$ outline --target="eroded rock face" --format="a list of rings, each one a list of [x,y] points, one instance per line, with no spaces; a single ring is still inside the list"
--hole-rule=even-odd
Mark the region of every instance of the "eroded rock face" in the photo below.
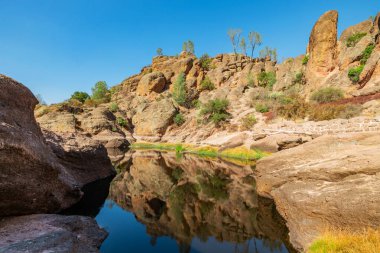
[[[34,118],[33,109],[38,102],[31,92],[23,85],[5,76],[0,75],[0,87],[1,91],[0,98],[0,210],[0,216],[16,215],[23,214],[56,212],[66,208],[77,202],[81,197],[80,187],[82,187],[86,180],[79,182],[75,176],[75,163],[64,165],[46,142],[40,129]],[[103,156],[106,167],[98,167],[103,174],[113,173],[113,169],[106,156]],[[94,151],[88,148],[89,158],[93,159],[95,154],[90,152]],[[77,155],[82,155],[81,150]]]
[[[132,119],[132,121],[135,127],[134,131],[135,135],[140,136],[161,136],[172,122],[174,116],[176,111],[171,99],[163,99],[161,100],[152,102],[141,108],[136,113]]]
[[[52,252],[75,252],[80,253],[99,252],[98,249],[108,234],[103,229],[99,228],[95,221],[89,217],[75,216],[69,216],[41,214],[42,215],[34,215],[4,218],[0,222],[0,252],[19,253],[27,252],[29,253]]]
[[[337,33],[338,13],[335,11],[328,11],[320,17],[320,18],[314,26],[310,36],[308,49],[310,58],[308,65],[308,71],[315,75],[325,76],[329,72],[335,67],[335,62],[337,54]]]
[[[162,92],[165,87],[166,83],[166,79],[163,73],[159,72],[155,72],[144,75],[141,79],[137,87],[136,94],[142,96],[147,95],[153,92],[158,93]]]
[[[257,189],[259,194],[275,199],[277,211],[286,219],[290,233],[290,242],[299,249],[305,249],[327,226],[342,228],[348,228],[354,230],[369,227],[378,227],[380,223],[380,186],[379,182],[380,176],[380,136],[378,131],[371,133],[343,134],[333,136],[324,136],[317,138],[310,142],[295,148],[279,152],[261,160],[257,164],[256,171]]]

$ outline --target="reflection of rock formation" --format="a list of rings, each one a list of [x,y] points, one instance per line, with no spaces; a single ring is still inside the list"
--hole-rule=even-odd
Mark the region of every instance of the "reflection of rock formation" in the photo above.
[[[134,153],[131,166],[125,169],[111,185],[110,194],[111,198],[125,209],[133,212],[139,221],[147,226],[147,231],[153,238],[165,235],[171,236],[177,239],[183,252],[187,252],[186,245],[190,245],[193,237],[197,237],[204,241],[211,236],[220,241],[242,243],[253,237],[266,238],[268,242],[278,243],[278,240],[287,241],[287,230],[282,220],[277,214],[272,202],[258,197],[254,189],[255,182],[252,176],[252,169],[248,166],[243,167],[226,163],[219,160],[212,161],[192,156],[185,156],[179,160],[174,154],[163,154],[151,152],[142,154]]]

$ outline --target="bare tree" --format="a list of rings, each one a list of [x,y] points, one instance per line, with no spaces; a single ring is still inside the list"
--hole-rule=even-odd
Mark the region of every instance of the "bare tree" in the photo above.
[[[242,38],[240,43],[240,47],[242,52],[246,57],[247,55],[247,49],[246,51],[247,47],[247,46],[244,38]]]
[[[227,33],[229,37],[232,44],[235,55],[237,54],[237,47],[239,44],[240,38],[240,34],[241,36],[242,30],[240,29],[229,29]]]
[[[256,46],[260,46],[262,43],[262,38],[260,34],[256,32],[252,31],[253,32],[249,32],[248,37],[250,45],[251,51],[251,58],[253,58],[253,54],[256,47]]]

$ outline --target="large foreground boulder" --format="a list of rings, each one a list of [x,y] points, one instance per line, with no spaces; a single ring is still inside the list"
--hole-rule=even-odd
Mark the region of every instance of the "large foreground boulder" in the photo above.
[[[95,220],[89,217],[40,214],[41,215],[34,215],[14,217],[7,218],[0,220],[0,252],[17,253],[26,252],[30,253],[51,252],[71,252],[82,253],[97,252],[101,244],[108,234],[96,224]]]
[[[256,169],[257,189],[259,194],[274,199],[277,209],[287,222],[290,233],[290,242],[299,249],[305,249],[322,231],[328,227],[346,228],[354,230],[358,230],[369,227],[380,227],[380,132],[372,133],[363,133],[343,134],[335,136],[323,136],[295,148],[282,151],[261,160],[257,163]]]
[[[69,207],[80,199],[82,194],[80,188],[94,179],[99,179],[103,177],[112,175],[115,171],[105,153],[96,159],[103,159],[97,168],[86,165],[86,161],[78,159],[63,162],[62,157],[58,157],[47,142],[34,118],[33,110],[38,101],[26,87],[8,77],[0,75],[0,193],[0,216],[40,213],[47,213],[56,212]],[[96,158],[97,152],[91,152],[92,147],[88,147],[85,153],[78,149],[75,156],[80,157],[83,153],[89,161]],[[85,174],[94,174],[90,177],[78,179],[78,172]],[[73,152],[62,151],[62,154],[73,156]]]

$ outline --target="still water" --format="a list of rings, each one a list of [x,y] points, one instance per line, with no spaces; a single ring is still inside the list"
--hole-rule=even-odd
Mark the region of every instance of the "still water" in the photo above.
[[[108,198],[95,213],[96,219],[99,225],[107,230],[109,235],[101,247],[101,252],[106,253],[128,252],[133,253],[178,253],[233,253],[244,252],[277,253],[294,252],[288,241],[288,231],[283,220],[277,213],[273,202],[258,196],[255,190],[255,181],[252,174],[254,167],[249,165],[239,165],[217,159],[213,160],[192,156],[177,157],[173,154],[147,151],[136,152],[131,155],[119,159],[117,168],[118,174],[110,184]],[[99,197],[105,194],[98,192]]]

